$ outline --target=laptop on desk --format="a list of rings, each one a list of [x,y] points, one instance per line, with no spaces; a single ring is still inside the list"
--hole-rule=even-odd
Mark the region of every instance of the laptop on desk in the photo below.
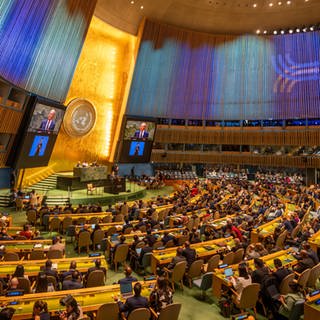
[[[130,281],[129,283],[121,284],[120,285],[120,292],[122,299],[126,299],[133,296],[132,289],[132,284]]]

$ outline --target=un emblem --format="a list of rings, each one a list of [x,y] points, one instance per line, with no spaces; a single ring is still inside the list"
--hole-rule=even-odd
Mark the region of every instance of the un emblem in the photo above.
[[[95,108],[89,101],[82,99],[75,99],[70,102],[67,107],[66,113],[63,120],[64,128],[68,135],[73,136],[84,136],[88,134],[93,128],[95,124],[96,120],[96,112]]]

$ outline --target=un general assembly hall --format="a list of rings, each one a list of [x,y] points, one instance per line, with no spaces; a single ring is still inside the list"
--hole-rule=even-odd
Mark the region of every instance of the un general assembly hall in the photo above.
[[[0,320],[220,320],[224,319],[241,320],[317,320],[320,316],[320,0],[0,0]]]

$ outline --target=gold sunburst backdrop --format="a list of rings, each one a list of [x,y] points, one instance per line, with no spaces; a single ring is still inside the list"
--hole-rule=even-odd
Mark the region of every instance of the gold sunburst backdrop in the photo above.
[[[68,104],[65,116],[63,122],[64,128],[66,132],[69,136],[76,137],[81,137],[86,135],[94,128],[96,121],[96,110],[93,104],[87,100],[78,98],[73,100]]]

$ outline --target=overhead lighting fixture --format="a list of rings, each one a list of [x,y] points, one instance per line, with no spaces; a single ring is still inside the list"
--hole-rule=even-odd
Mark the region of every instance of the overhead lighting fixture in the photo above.
[[[256,8],[257,6],[257,4],[255,2],[253,5],[253,8]]]
[[[291,4],[291,1],[288,1],[286,2],[288,6],[289,5]]]
[[[278,3],[279,6],[283,4],[282,3],[280,0]]]
[[[280,33],[283,34],[286,32],[283,30],[281,30]]]
[[[260,29],[257,29],[256,32],[256,34],[260,34],[261,33]]]
[[[277,30],[274,30],[273,33],[275,35],[277,35],[278,31],[277,33]]]
[[[269,7],[272,7],[273,5],[272,1],[270,4],[269,2]]]
[[[296,28],[296,32],[299,33],[300,31],[300,29],[298,28]]]
[[[144,8],[143,4],[142,6],[141,4],[140,9],[143,10]]]
[[[314,27],[312,26],[308,29],[310,29],[310,31],[314,31]]]
[[[263,34],[267,34],[267,30],[265,30],[264,29]]]
[[[292,34],[293,32],[293,30],[291,29],[289,29],[289,33]]]
[[[134,4],[135,3],[134,0],[130,0],[132,1],[129,3]]]

